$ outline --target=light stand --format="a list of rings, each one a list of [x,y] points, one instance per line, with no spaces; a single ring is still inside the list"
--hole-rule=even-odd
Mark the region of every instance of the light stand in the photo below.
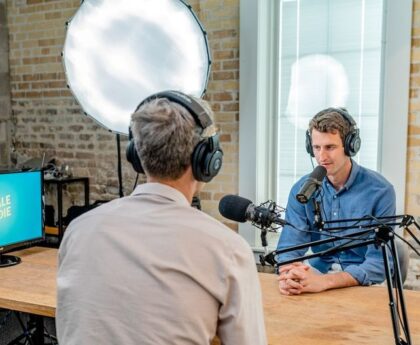
[[[334,242],[338,237],[315,241],[274,251],[265,256],[261,255],[260,260],[262,265],[268,263],[276,267],[294,262],[332,254],[354,248],[366,246],[373,244],[378,247],[381,247],[383,257],[389,300],[389,304],[391,315],[394,336],[396,345],[412,345],[411,341],[404,297],[400,266],[395,243],[395,234],[392,227],[398,225],[404,228],[419,245],[420,242],[407,227],[413,223],[420,231],[419,225],[414,220],[413,216],[407,215],[399,215],[401,216],[380,217],[374,218],[375,222],[371,222],[368,224],[358,224],[361,222],[371,221],[373,218],[364,218],[329,221],[322,222],[322,225],[327,224],[349,222],[354,222],[359,225],[340,227],[332,227],[325,230],[329,231],[342,230],[354,228],[365,229],[345,236],[347,238],[357,240],[359,243],[351,244],[339,245],[321,252],[310,254],[277,263],[276,256],[280,254],[323,244]],[[394,259],[394,269],[395,287],[392,280],[391,267],[387,253],[387,245],[390,244],[392,255]],[[402,219],[400,222],[386,223],[380,221],[396,220]],[[400,323],[405,335],[405,340],[401,338]],[[398,304],[400,305],[402,320],[399,320]],[[374,238],[359,238],[374,233]],[[395,299],[392,289],[396,289],[397,295]]]

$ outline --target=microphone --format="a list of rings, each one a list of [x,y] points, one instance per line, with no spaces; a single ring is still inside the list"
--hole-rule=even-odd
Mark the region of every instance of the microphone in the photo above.
[[[308,202],[309,200],[318,189],[321,185],[323,180],[327,173],[326,167],[321,166],[317,166],[306,180],[296,196],[297,201],[304,204]]]
[[[249,199],[234,195],[226,195],[219,201],[219,211],[221,215],[228,219],[242,223],[249,221],[262,227],[263,228],[269,228],[273,223],[282,226],[288,224],[285,220],[281,219],[276,208],[275,202],[269,205],[274,205],[273,209],[262,206],[256,206]]]

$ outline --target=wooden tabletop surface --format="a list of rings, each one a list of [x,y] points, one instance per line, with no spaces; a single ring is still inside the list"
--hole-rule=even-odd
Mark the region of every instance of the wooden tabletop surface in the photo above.
[[[274,274],[259,273],[261,283],[268,341],[270,345],[290,344],[297,345],[348,345],[352,344],[365,345],[395,345],[392,329],[387,289],[383,287],[355,287],[328,291],[316,294],[306,294],[298,296],[283,296],[279,294]],[[0,268],[0,307],[45,316],[54,317],[56,305],[56,289],[57,249],[34,247],[13,253],[22,259],[22,263],[12,267]],[[420,344],[420,292],[404,290],[407,307],[409,323],[413,345]]]
[[[10,253],[20,257],[22,262],[15,266],[0,268],[0,308],[8,309],[30,313],[43,316],[54,317],[57,302],[56,293],[57,249],[37,247],[33,247],[25,250]]]
[[[284,296],[279,294],[275,277],[271,274],[259,274],[263,293],[263,300],[268,341],[272,345],[284,344],[303,345],[348,345],[353,344],[364,345],[395,345],[390,312],[387,289],[381,286],[359,287],[332,290],[315,294],[305,294],[298,296]],[[404,295],[407,307],[412,344],[420,344],[420,292],[404,290]]]

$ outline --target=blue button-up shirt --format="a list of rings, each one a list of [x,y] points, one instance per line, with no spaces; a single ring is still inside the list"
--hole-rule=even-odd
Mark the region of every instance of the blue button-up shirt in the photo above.
[[[352,159],[352,169],[349,177],[343,188],[337,191],[328,180],[324,178],[321,191],[316,199],[321,202],[321,212],[323,221],[360,218],[369,215],[377,217],[395,215],[396,201],[394,187],[382,176],[376,172],[360,166]],[[300,230],[310,230],[315,232],[299,231],[290,226],[285,226],[279,240],[277,250],[330,237],[323,234],[327,234],[342,236],[359,231],[361,229],[351,229],[329,232],[325,228],[351,225],[355,222],[326,224],[324,230],[320,231],[314,224],[314,207],[312,199],[306,204],[299,203],[296,199],[296,195],[309,175],[305,175],[293,187],[289,196],[285,220]],[[372,244],[309,260],[310,264],[322,273],[327,273],[335,262],[340,264],[343,271],[348,272],[362,285],[367,285],[384,282],[385,272],[382,253],[381,249]],[[308,248],[303,249],[277,255],[277,261],[281,262],[303,256]],[[314,253],[320,252],[349,241],[343,238],[330,243],[321,245],[311,248]]]

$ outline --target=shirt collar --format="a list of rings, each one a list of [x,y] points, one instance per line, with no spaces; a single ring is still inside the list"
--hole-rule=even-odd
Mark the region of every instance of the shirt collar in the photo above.
[[[186,206],[190,206],[190,205],[186,197],[178,190],[174,188],[164,184],[158,183],[145,183],[137,186],[131,195],[132,196],[140,195],[145,194],[151,194],[158,195],[170,200],[174,201],[179,204]]]
[[[360,171],[360,167],[352,158],[351,160],[352,166],[351,171],[349,177],[344,185],[343,189],[344,188],[348,190],[351,187],[355,180],[359,171]]]
[[[323,183],[324,188],[326,186],[336,193],[340,193],[342,191],[350,189],[356,178],[359,171],[360,171],[360,167],[352,158],[351,161],[352,165],[351,169],[350,174],[346,182],[343,187],[340,191],[336,191],[332,185],[328,180],[328,178],[324,178]]]

